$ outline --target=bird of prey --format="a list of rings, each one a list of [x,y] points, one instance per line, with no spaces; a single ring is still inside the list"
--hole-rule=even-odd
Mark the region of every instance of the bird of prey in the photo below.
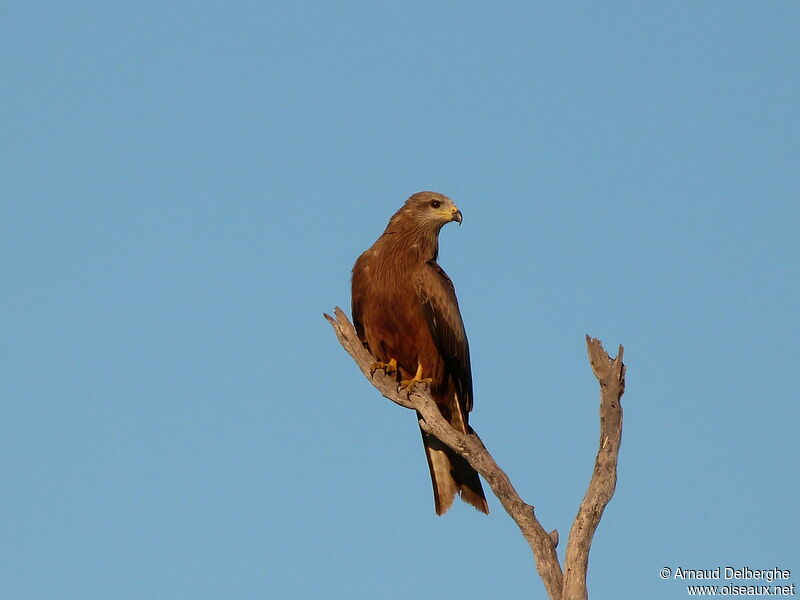
[[[463,433],[472,432],[467,420],[473,404],[473,389],[468,342],[453,284],[437,261],[439,231],[450,221],[462,222],[462,214],[450,198],[435,192],[425,191],[413,194],[391,218],[383,234],[357,259],[352,272],[352,317],[358,336],[376,360],[372,370],[382,369],[388,375],[396,377],[402,388],[408,389],[421,382],[428,382],[433,397],[441,413],[453,427]],[[456,494],[480,511],[488,514],[488,507],[478,474],[465,460],[437,439],[423,431],[422,437],[432,480],[436,514],[441,515],[450,508]]]

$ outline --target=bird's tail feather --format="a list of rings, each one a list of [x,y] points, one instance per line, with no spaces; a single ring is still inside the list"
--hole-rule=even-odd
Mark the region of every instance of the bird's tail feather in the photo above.
[[[488,505],[482,487],[478,473],[471,467],[465,459],[457,454],[435,437],[421,430],[424,445],[432,481],[436,515],[441,515],[449,509],[458,493],[463,500],[482,512],[488,514]]]

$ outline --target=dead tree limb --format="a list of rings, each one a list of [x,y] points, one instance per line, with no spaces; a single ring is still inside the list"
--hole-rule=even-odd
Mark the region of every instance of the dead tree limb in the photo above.
[[[336,307],[335,318],[325,314],[340,343],[353,359],[364,375],[384,397],[401,406],[418,411],[421,416],[420,426],[466,459],[469,463],[486,481],[506,511],[516,523],[532,550],[537,570],[551,600],[586,598],[585,578],[591,540],[605,506],[613,494],[616,478],[616,464],[621,434],[621,410],[619,399],[624,388],[624,370],[621,345],[619,357],[611,362],[599,341],[587,337],[592,366],[601,384],[601,442],[593,477],[570,534],[565,565],[573,571],[563,575],[556,551],[558,531],[547,533],[534,514],[534,507],[524,502],[514,488],[509,478],[494,460],[476,433],[465,435],[456,430],[443,418],[431,396],[427,386],[417,385],[410,394],[399,390],[396,381],[379,370],[371,377],[369,368],[375,360],[359,340],[354,328],[342,310]],[[606,409],[606,397],[615,399],[613,407]],[[569,590],[582,595],[567,596]]]
[[[617,357],[612,360],[604,349],[600,341],[587,335],[586,339],[590,363],[600,386],[600,442],[590,483],[571,528],[566,550],[563,593],[562,600],[579,600],[588,598],[586,583],[589,552],[593,537],[604,510],[615,490],[617,477],[617,464],[622,432],[622,409],[620,401],[625,387],[625,367],[622,361],[624,349],[620,344]]]

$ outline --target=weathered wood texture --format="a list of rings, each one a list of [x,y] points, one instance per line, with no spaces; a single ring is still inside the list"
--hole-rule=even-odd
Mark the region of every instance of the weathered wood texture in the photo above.
[[[590,363],[600,386],[600,442],[590,483],[572,525],[568,539],[566,551],[562,600],[579,600],[588,598],[586,583],[589,552],[594,534],[606,506],[614,494],[617,478],[617,465],[622,433],[622,411],[621,400],[625,384],[625,367],[622,360],[624,348],[620,345],[617,357],[612,360],[604,349],[600,341],[587,335],[586,339]]]
[[[599,341],[587,336],[590,362],[601,387],[601,426],[600,445],[592,478],[571,530],[567,546],[565,563],[567,570],[563,574],[557,554],[558,531],[546,532],[534,514],[534,507],[524,502],[514,488],[509,478],[494,460],[476,433],[465,435],[454,429],[441,415],[425,385],[417,385],[411,393],[398,390],[397,381],[378,370],[372,377],[369,368],[375,361],[360,341],[353,326],[341,309],[337,307],[333,316],[324,315],[333,328],[338,340],[353,359],[363,374],[384,397],[401,406],[418,411],[421,416],[420,426],[466,459],[485,480],[506,511],[516,523],[532,550],[536,567],[550,598],[554,600],[587,598],[586,572],[591,541],[605,507],[613,495],[616,483],[616,465],[621,438],[622,416],[620,398],[624,390],[624,369],[621,345],[618,357],[611,361]]]

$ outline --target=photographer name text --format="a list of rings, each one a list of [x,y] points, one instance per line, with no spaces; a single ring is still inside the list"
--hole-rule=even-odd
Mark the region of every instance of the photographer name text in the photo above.
[[[706,569],[702,569],[684,568],[679,566],[674,568],[671,579],[692,580],[759,580],[769,582],[780,580],[785,580],[791,578],[791,571],[787,569],[776,568],[766,569],[752,569],[748,567],[741,567],[737,568],[729,566]],[[665,568],[662,573],[662,578],[665,574],[669,577],[668,568]]]

